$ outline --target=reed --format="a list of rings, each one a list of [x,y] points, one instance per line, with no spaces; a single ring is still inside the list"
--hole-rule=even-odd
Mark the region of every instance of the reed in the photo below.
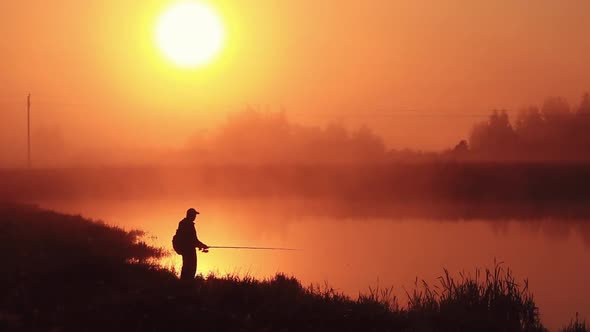
[[[579,317],[579,313],[576,313],[575,319],[573,320],[566,326],[559,331],[564,332],[587,332],[589,329],[587,325],[585,320],[584,320]]]

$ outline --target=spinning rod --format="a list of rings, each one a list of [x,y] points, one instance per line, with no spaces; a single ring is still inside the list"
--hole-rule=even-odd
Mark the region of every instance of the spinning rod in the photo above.
[[[253,250],[270,250],[291,251],[298,251],[302,249],[299,249],[292,248],[272,247],[262,247],[242,246],[209,246],[209,249],[232,249]]]

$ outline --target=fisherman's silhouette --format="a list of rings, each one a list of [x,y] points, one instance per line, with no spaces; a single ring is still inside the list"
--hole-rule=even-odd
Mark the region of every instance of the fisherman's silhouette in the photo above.
[[[209,247],[198,239],[194,221],[199,213],[193,208],[187,209],[186,217],[179,222],[179,226],[173,239],[173,248],[178,254],[182,255],[183,262],[180,279],[184,280],[194,280],[197,269],[197,257],[196,248],[204,252],[208,252]]]

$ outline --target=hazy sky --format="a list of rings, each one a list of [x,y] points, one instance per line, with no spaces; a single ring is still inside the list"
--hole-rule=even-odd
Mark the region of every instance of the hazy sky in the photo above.
[[[228,112],[242,109],[246,105],[265,105],[278,110],[282,105],[294,121],[322,124],[333,121],[352,126],[367,124],[387,139],[389,146],[434,149],[446,147],[467,136],[470,125],[493,108],[515,108],[540,102],[548,95],[563,95],[576,104],[584,91],[590,90],[590,20],[590,0],[450,0],[446,1],[400,0],[335,1],[321,0],[253,0],[209,1],[222,18],[227,37],[222,53],[209,66],[191,70],[181,69],[164,59],[154,42],[154,31],[158,16],[174,1],[139,0],[2,0],[0,5],[0,161],[22,159],[22,147],[25,141],[25,95],[33,93],[33,132],[37,140],[74,150],[86,148],[140,148],[180,146],[196,131],[203,131],[221,121]]]

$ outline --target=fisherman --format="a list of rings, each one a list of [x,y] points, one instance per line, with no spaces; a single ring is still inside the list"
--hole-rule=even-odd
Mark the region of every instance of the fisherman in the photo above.
[[[175,251],[182,256],[183,263],[180,278],[183,280],[194,280],[197,269],[197,257],[196,248],[204,252],[208,252],[209,247],[198,239],[194,221],[199,213],[193,207],[187,210],[185,218],[179,222],[179,226],[173,239],[173,246]]]

